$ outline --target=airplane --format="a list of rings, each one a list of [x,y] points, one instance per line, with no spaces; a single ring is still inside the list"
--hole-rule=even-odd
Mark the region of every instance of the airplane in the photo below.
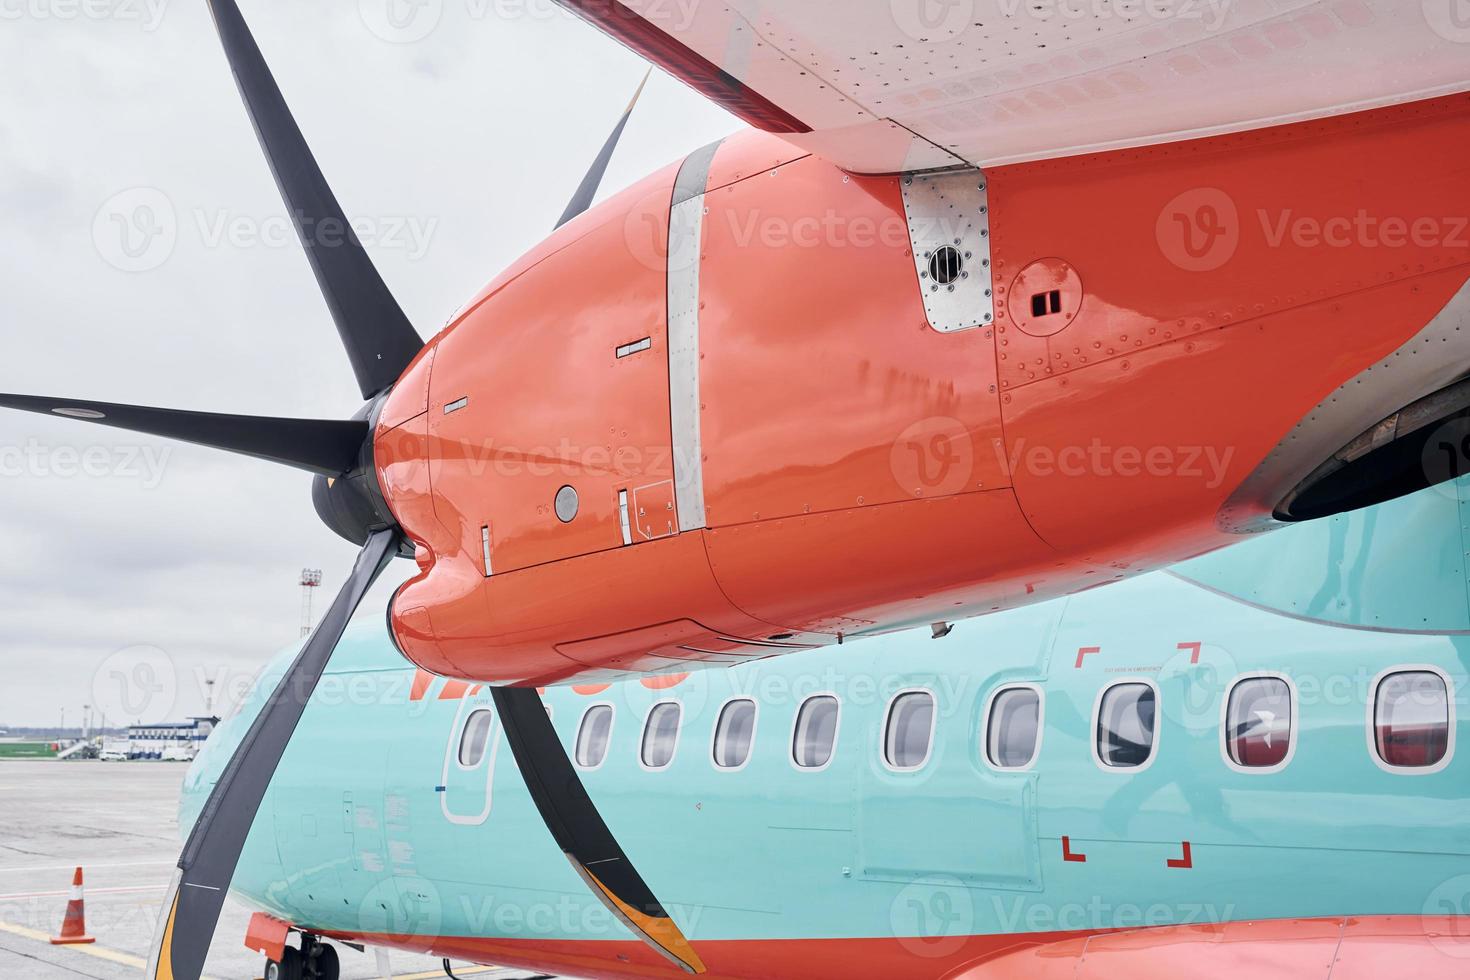
[[[426,344],[401,311],[320,170],[235,2],[208,0],[225,53],[365,399],[351,420],[255,418],[26,395],[0,395],[1,406],[176,438],[307,470],[318,515],[361,549],[355,569],[200,815],[148,973],[195,980],[253,813],[353,610],[392,556],[414,558],[421,572],[394,594],[388,622],[398,652],[429,673],[489,684],[506,739],[560,848],[598,899],[672,963],[698,974],[702,962],[604,822],[545,716],[535,688],[731,665],[1004,610],[1122,580],[1285,524],[1379,502],[1449,479],[1468,440],[1444,436],[1469,418],[1470,186],[1464,152],[1470,97],[1458,11],[1398,0],[1343,0],[1292,9],[1235,4],[1208,23],[1180,11],[1064,10],[1001,1],[988,27],[975,4],[790,2],[778,10],[646,0],[561,0],[561,4],[756,127],[698,151],[592,207],[620,122],[548,239],[498,276]]]
[[[1470,479],[1448,494],[1432,491],[1276,534],[1111,587],[962,623],[946,637],[917,629],[722,670],[547,689],[543,702],[584,781],[655,891],[669,902],[712,978],[1173,978],[1462,978],[1470,961],[1470,760],[1458,753],[1470,745],[1470,571],[1461,539],[1470,510]],[[336,979],[338,941],[560,975],[629,978],[680,976],[594,901],[539,827],[536,806],[509,761],[489,689],[419,671],[399,657],[380,622],[349,630],[274,777],[235,877],[234,895],[256,910],[246,944],[268,955],[267,980]],[[180,826],[187,826],[295,651],[267,666],[240,711],[211,737],[183,784]]]

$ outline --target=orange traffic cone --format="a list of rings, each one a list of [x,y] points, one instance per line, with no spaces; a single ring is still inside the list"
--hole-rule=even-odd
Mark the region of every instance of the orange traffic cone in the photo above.
[[[96,941],[93,937],[86,935],[85,916],[85,904],[83,888],[83,868],[77,867],[74,873],[72,888],[60,934],[49,941],[54,945],[89,944]]]

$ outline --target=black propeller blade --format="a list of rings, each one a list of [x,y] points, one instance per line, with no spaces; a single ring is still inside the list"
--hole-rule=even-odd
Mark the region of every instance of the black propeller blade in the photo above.
[[[305,469],[319,475],[313,492],[318,512],[338,534],[363,544],[353,573],[245,735],[211,793],[185,845],[149,963],[149,980],[198,980],[231,879],[263,796],[308,702],[354,610],[400,545],[400,534],[378,491],[368,421],[371,405],[354,420],[340,422],[247,417],[0,394],[0,406],[56,415],[187,441]],[[234,1],[209,0],[220,38],[259,138],[344,344],[364,398],[373,401],[393,384],[424,346],[372,264],[321,173]],[[585,790],[534,689],[497,689],[493,694],[511,747],[535,802],[554,838],[597,897],[638,935],[685,972],[704,973],[704,964],[620,847]],[[565,211],[558,226],[588,210],[638,97],[636,93]]]
[[[594,199],[617,145],[652,72],[650,68],[628,104],[623,114],[588,171],[555,227],[560,228],[589,209]]]
[[[424,345],[377,271],[322,174],[234,0],[209,0],[217,31],[260,142],[345,347],[364,399],[370,399],[393,384]]]
[[[299,468],[328,477],[341,475],[353,466],[369,434],[367,422],[256,417],[163,409],[79,400],[49,399],[35,396],[0,394],[0,407],[64,417],[183,441]]]
[[[529,791],[543,819],[563,853],[602,903],[631,929],[675,965],[691,974],[705,973],[705,966],[681,931],[637,871],[598,812],[574,768],[537,692],[531,688],[496,688],[491,691],[507,739]]]
[[[264,794],[331,655],[357,606],[397,549],[397,531],[375,531],[359,555],[351,575],[249,729],[215,785],[184,847],[173,889],[165,905],[147,974],[148,980],[194,980],[200,976],[233,873]]]

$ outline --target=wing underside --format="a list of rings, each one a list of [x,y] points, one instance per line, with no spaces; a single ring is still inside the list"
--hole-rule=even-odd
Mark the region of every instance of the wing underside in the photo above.
[[[812,0],[556,0],[758,128],[777,133],[855,173],[889,173],[962,166],[989,166],[1233,132],[1362,110],[1470,90],[1470,15],[1463,0]]]

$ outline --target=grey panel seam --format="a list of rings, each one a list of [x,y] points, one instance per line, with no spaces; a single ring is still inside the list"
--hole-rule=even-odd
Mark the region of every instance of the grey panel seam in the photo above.
[[[700,264],[705,208],[705,191],[713,159],[721,143],[717,142],[690,154],[683,163],[675,183],[670,214],[668,244],[667,295],[670,416],[677,516],[680,532],[706,527],[700,406],[700,340],[699,336]]]

